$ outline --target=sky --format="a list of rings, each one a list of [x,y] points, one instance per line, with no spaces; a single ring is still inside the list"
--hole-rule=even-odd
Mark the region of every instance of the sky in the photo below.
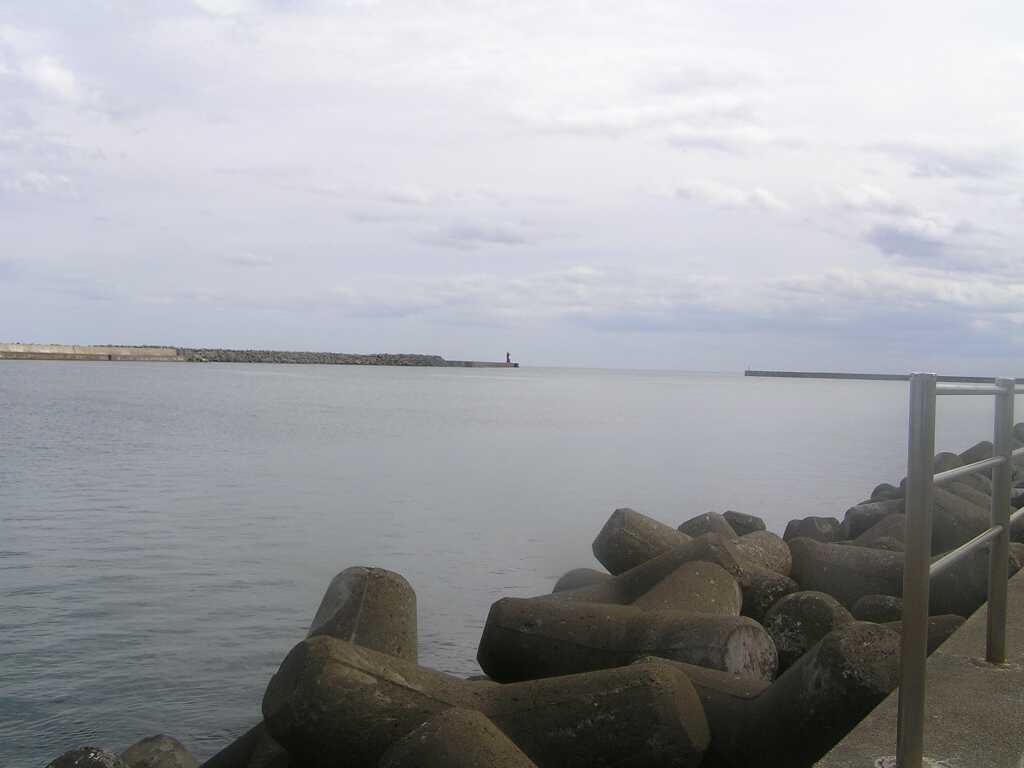
[[[456,359],[503,359],[506,350],[525,365],[734,370],[761,368],[1024,375],[1024,2],[732,0],[606,2],[599,0],[6,0],[0,6],[0,341],[137,344],[439,354]]]

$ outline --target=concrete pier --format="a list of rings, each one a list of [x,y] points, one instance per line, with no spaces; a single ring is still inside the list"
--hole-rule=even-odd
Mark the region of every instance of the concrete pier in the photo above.
[[[956,768],[978,766],[989,768],[1017,768],[1024,763],[1024,731],[1019,725],[1024,719],[1024,576],[1016,575],[1008,585],[1007,661],[1003,666],[985,663],[987,605],[983,606],[928,658],[924,737],[925,766]],[[898,690],[893,692],[835,747],[816,764],[816,768],[895,768]]]
[[[75,345],[2,343],[0,347],[0,359],[55,360],[135,361],[158,362],[177,362],[186,360],[175,347],[142,347]]]

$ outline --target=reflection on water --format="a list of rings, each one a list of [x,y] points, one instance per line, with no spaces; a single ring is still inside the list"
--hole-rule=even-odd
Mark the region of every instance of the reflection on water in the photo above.
[[[0,765],[42,766],[62,751],[88,742],[120,749],[144,736],[163,731],[176,736],[203,759],[255,722],[266,682],[291,645],[301,639],[332,575],[356,563],[391,568],[408,577],[419,597],[421,663],[460,675],[474,673],[476,644],[490,603],[501,596],[544,593],[564,570],[593,564],[589,544],[613,508],[630,505],[673,524],[709,509],[735,509],[761,515],[779,533],[789,517],[841,514],[881,481],[898,481],[905,463],[906,387],[904,383],[753,379],[724,375],[536,369],[488,370],[292,366],[0,362]],[[954,398],[941,404],[939,446],[958,451],[989,435],[990,399]]]

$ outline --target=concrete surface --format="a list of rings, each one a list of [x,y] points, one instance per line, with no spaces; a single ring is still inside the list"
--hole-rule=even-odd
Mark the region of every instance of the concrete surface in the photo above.
[[[983,606],[929,658],[927,665],[926,721],[924,739],[925,766],[929,768],[1019,768],[1024,765],[1024,662],[1024,575],[1019,574],[1010,580],[1008,593],[1007,664],[998,666],[985,663],[987,606]],[[895,768],[898,691],[894,691],[830,752],[816,764],[816,768]]]

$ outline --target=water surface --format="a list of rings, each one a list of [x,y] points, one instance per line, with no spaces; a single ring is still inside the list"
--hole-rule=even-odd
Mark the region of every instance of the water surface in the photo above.
[[[490,604],[501,596],[541,594],[567,569],[594,564],[589,544],[613,508],[628,505],[673,524],[710,509],[734,509],[760,515],[779,533],[791,517],[841,514],[883,481],[898,482],[905,465],[907,384],[746,378],[736,375],[541,369],[468,369],[3,361],[0,369],[0,766],[43,766],[62,751],[88,742],[120,749],[144,736],[163,731],[178,737],[202,760],[257,721],[262,690],[288,649],[302,637],[332,575],[353,564],[397,569],[411,581],[418,595],[421,663],[459,675],[475,673],[475,648]],[[958,451],[991,434],[991,399],[953,398],[940,403],[938,447]]]

